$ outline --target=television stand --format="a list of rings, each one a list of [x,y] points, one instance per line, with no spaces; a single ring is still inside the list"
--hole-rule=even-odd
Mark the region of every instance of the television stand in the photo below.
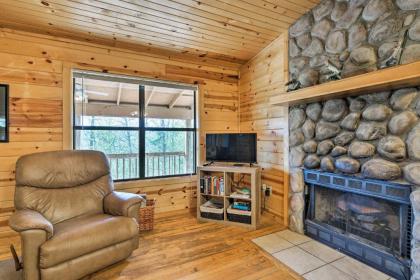
[[[260,223],[261,201],[261,196],[260,192],[261,184],[261,168],[257,166],[249,166],[246,164],[242,166],[225,165],[199,166],[197,174],[197,220],[203,222],[217,222],[232,225],[242,226],[251,229],[256,229]],[[218,202],[218,208],[213,212],[214,208],[209,210],[205,205],[209,201],[214,201]],[[240,203],[245,204],[249,207],[248,210],[240,211],[233,207],[235,203]],[[247,188],[248,196],[239,196]]]
[[[233,166],[238,167],[242,167],[246,165],[244,164],[240,163],[237,163],[233,164]]]
[[[202,165],[205,166],[209,166],[215,163],[213,162],[215,161],[211,161]]]

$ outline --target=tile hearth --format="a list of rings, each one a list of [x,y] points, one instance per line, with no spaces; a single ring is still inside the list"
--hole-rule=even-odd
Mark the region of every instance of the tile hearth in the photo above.
[[[304,279],[313,280],[387,280],[393,279],[385,274],[368,266],[325,245],[306,236],[287,230],[278,232],[251,240],[281,262],[300,274]]]

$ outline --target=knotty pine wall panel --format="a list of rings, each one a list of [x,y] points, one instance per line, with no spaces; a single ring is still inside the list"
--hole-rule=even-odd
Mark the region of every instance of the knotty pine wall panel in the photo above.
[[[286,45],[285,38],[283,35],[274,41],[240,69],[239,93],[240,105],[240,132],[253,132],[257,133],[258,164],[262,167],[262,183],[272,186],[273,191],[271,196],[266,199],[266,209],[270,212],[279,216],[284,219],[286,217],[285,212],[287,200],[287,194],[285,191],[285,175],[286,173],[284,165],[284,138],[287,137],[287,107],[274,107],[269,105],[269,98],[283,91],[285,82],[284,70],[286,62],[285,59],[285,51]]]
[[[10,84],[9,98],[10,120],[10,143],[0,144],[0,233],[8,230],[7,221],[13,210],[13,199],[15,187],[15,163],[19,156],[36,152],[67,149],[71,149],[71,69],[84,69],[197,84],[199,88],[198,105],[199,112],[198,132],[201,141],[205,132],[239,131],[239,97],[237,79],[240,66],[229,61],[218,61],[204,58],[192,60],[182,59],[179,54],[172,56],[166,52],[160,55],[155,52],[149,55],[144,51],[140,53],[128,50],[102,46],[89,43],[0,28],[0,83]],[[123,191],[145,193],[157,200],[156,212],[163,212],[188,208],[196,206],[196,175],[176,178],[135,181],[116,184],[116,189]],[[204,144],[197,142],[200,149],[199,156],[203,155]]]

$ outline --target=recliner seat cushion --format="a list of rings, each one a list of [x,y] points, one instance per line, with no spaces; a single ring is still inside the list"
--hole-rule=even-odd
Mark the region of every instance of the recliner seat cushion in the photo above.
[[[120,216],[113,216],[102,214],[94,215],[75,218],[65,221],[54,226],[54,236],[46,242],[40,248],[40,268],[48,268],[61,263],[104,248],[130,239],[138,235],[138,225],[134,219]]]

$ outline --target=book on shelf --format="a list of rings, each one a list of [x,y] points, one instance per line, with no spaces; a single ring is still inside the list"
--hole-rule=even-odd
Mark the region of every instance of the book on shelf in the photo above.
[[[215,195],[224,195],[225,192],[224,179],[222,176],[203,176],[205,177],[200,178],[200,193],[204,194]]]
[[[251,203],[247,201],[235,201],[231,206],[232,209],[234,209],[246,211],[250,211],[251,209]]]
[[[230,198],[241,199],[250,199],[251,195],[250,197],[250,194],[248,194],[240,193],[236,191],[230,194]]]

